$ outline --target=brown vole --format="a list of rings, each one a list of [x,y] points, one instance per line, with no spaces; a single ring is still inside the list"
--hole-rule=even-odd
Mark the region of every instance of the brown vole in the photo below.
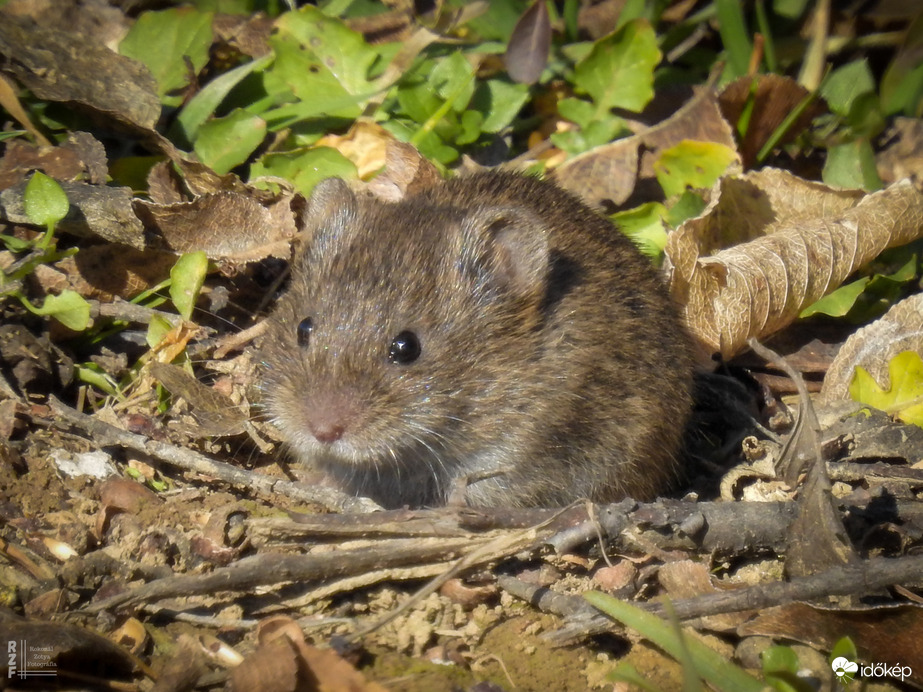
[[[465,496],[471,505],[559,506],[583,497],[605,502],[627,496],[650,500],[677,475],[678,449],[691,404],[692,362],[688,338],[655,270],[626,237],[568,193],[531,177],[490,172],[458,178],[393,204],[356,197],[340,179],[319,183],[309,203],[306,248],[293,267],[290,288],[272,315],[266,337],[264,394],[268,412],[297,456],[333,479],[341,488],[389,507],[443,504],[460,479],[499,473],[470,483]]]

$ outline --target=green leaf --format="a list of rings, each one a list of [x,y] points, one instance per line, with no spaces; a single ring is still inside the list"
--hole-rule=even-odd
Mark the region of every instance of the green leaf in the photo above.
[[[338,19],[328,17],[315,7],[305,6],[296,11],[286,13],[277,20],[276,27],[280,38],[296,45],[300,51],[311,56],[307,58],[313,69],[323,68],[345,92],[354,96],[369,96],[376,90],[369,78],[370,69],[378,57],[378,52],[366,43],[362,35],[350,29]],[[310,96],[302,92],[302,98]]]
[[[464,57],[460,52],[456,52],[445,58],[438,61],[430,74],[428,88],[432,89],[444,101],[452,100],[449,107],[459,113],[465,110],[474,92],[474,68]]]
[[[558,111],[561,116],[577,124],[582,128],[589,127],[595,117],[595,108],[590,102],[576,98],[564,98],[558,102]]]
[[[843,116],[848,114],[856,98],[863,94],[875,92],[875,82],[866,60],[862,59],[851,62],[836,69],[822,82],[819,91],[833,112]]]
[[[245,162],[250,155],[262,142],[265,137],[267,129],[266,122],[258,116],[252,115],[238,108],[225,117],[212,119],[200,127],[194,146],[194,150],[201,162],[208,166],[220,175],[226,174],[235,167]]]
[[[830,653],[828,661],[831,662],[837,658],[843,657],[851,661],[856,661],[858,657],[856,646],[848,636],[840,639],[835,643]]]
[[[360,98],[349,93],[336,77],[312,51],[303,46],[296,37],[283,33],[279,33],[270,37],[269,42],[275,53],[276,58],[272,66],[262,72],[264,89],[281,100],[292,100],[293,96],[298,102],[287,107],[297,118],[302,119],[324,115],[352,120],[361,114]],[[270,120],[270,112],[264,112],[263,117]]]
[[[620,662],[612,672],[607,675],[607,679],[611,682],[626,682],[646,692],[661,692],[661,688],[642,677],[635,667],[628,663],[624,662]]]
[[[644,254],[656,259],[662,255],[667,241],[667,234],[663,221],[667,211],[663,204],[650,202],[626,211],[618,212],[610,216],[611,220],[616,223],[620,230],[631,238]]]
[[[890,115],[900,112],[909,117],[920,117],[923,113],[923,64],[920,60],[920,54],[923,49],[923,14],[917,13],[903,37],[901,47],[882,77],[880,89],[882,108],[886,114]]]
[[[659,158],[654,164],[655,174],[667,198],[682,194],[688,187],[696,189],[711,188],[736,157],[736,153],[728,147],[719,143],[684,140],[678,144],[662,152]]]
[[[750,34],[743,16],[743,5],[737,0],[715,0],[715,6],[721,38],[726,50],[729,71],[733,77],[740,77],[747,74],[753,49],[750,39]]]
[[[65,326],[75,331],[83,331],[88,327],[90,318],[90,305],[81,295],[70,289],[66,289],[57,295],[47,295],[41,307],[33,308],[35,314],[54,317]]]
[[[30,179],[25,188],[23,202],[26,215],[33,224],[51,227],[65,217],[69,209],[69,203],[66,194],[58,182],[37,170]]]
[[[211,26],[214,14],[207,12],[199,12],[192,8],[183,7],[161,11],[141,13],[119,46],[120,53],[146,64],[157,81],[159,97],[165,105],[177,106],[182,102],[182,96],[170,94],[188,86],[192,77],[189,64],[196,75],[207,64],[212,38]]]
[[[583,596],[590,604],[628,627],[632,628],[676,660],[688,657],[697,674],[716,689],[729,692],[761,692],[764,684],[730,662],[698,640],[687,636],[668,622],[633,605],[599,592],[587,592]]]
[[[475,109],[484,115],[484,120],[480,128],[483,132],[496,133],[510,125],[523,107],[528,101],[530,97],[528,85],[513,83],[503,78],[498,78],[480,82],[477,86],[469,107]]]
[[[765,649],[761,654],[762,667],[764,672],[778,672],[782,671],[797,672],[800,666],[798,656],[789,646],[776,646]]]
[[[268,154],[252,165],[250,170],[251,180],[266,176],[281,177],[291,182],[296,190],[307,197],[318,182],[329,177],[340,177],[346,179],[358,179],[358,173],[354,164],[337,150],[329,147],[318,147],[299,153],[293,152]]]
[[[173,266],[170,273],[171,281],[169,290],[171,299],[181,316],[186,320],[190,320],[200,291],[204,283],[208,267],[208,260],[204,251],[198,251],[182,255]]]
[[[636,112],[641,111],[653,97],[653,80],[654,70],[661,58],[655,33],[646,20],[633,20],[617,31],[596,41],[587,57],[575,66],[574,82],[578,89],[590,96],[596,106],[597,115],[601,115],[616,107]]]
[[[848,315],[851,321],[858,323],[866,322],[879,315],[890,305],[905,293],[905,285],[917,278],[918,259],[911,245],[885,251],[877,260],[887,266],[900,265],[897,270],[889,274],[876,273],[870,277],[864,277],[840,287],[802,311],[799,317],[806,317],[818,313],[826,314],[835,317],[843,317]]]
[[[883,183],[878,175],[875,159],[875,153],[869,141],[863,137],[853,141],[831,147],[828,151],[822,174],[823,181],[829,185],[873,191],[883,188]]]
[[[8,251],[15,253],[22,252],[32,247],[34,242],[24,240],[4,234],[0,234],[0,242],[2,242]]]
[[[691,190],[686,190],[669,209],[665,217],[667,224],[672,228],[677,228],[686,220],[700,216],[705,209],[707,204],[703,197]]]
[[[75,365],[75,373],[78,380],[95,387],[109,395],[117,396],[118,392],[117,383],[95,363],[84,363]]]
[[[803,310],[799,316],[803,318],[816,314],[824,314],[834,317],[841,317],[846,315],[855,304],[857,300],[871,280],[871,277],[864,277],[858,280],[842,286],[828,294]]]
[[[273,62],[274,57],[270,54],[243,64],[217,77],[209,83],[187,102],[177,117],[177,121],[188,141],[193,142],[196,138],[199,129],[215,112],[218,107],[231,90],[245,78],[252,73],[261,71]]]
[[[897,416],[903,422],[923,427],[923,359],[915,351],[905,351],[892,358],[889,364],[890,389],[884,391],[864,368],[857,366],[850,388],[850,396],[854,400]]]
[[[146,337],[146,342],[151,349],[155,348],[161,343],[164,338],[174,327],[172,323],[164,317],[159,315],[154,315],[149,322]]]

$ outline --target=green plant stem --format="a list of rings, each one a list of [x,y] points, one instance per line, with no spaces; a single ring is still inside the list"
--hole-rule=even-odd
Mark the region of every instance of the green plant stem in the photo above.
[[[792,111],[788,113],[784,120],[772,134],[757,154],[757,161],[762,162],[778,144],[788,131],[801,115],[804,111],[817,97],[817,92],[815,91],[806,96]]]
[[[772,39],[771,29],[766,12],[764,0],[757,0],[755,7],[757,23],[760,32],[764,38],[764,57],[767,69],[772,73],[779,73],[778,65],[773,38]]]
[[[421,139],[427,134],[432,131],[441,120],[452,108],[455,102],[468,86],[474,78],[476,70],[472,69],[471,73],[459,85],[449,96],[443,104],[432,114],[418,131],[411,137],[410,144],[418,146]]]

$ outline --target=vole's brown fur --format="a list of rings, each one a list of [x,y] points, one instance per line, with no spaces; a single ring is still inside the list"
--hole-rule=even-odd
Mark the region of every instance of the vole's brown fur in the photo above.
[[[267,409],[296,454],[346,489],[390,507],[443,504],[457,479],[495,470],[497,475],[472,482],[465,497],[473,505],[558,506],[583,497],[605,502],[627,496],[651,499],[676,476],[681,435],[691,406],[692,365],[689,341],[652,265],[612,225],[556,186],[528,177],[490,172],[459,178],[393,205],[356,198],[340,180],[325,180],[311,197],[307,248],[293,269],[290,290],[271,317],[265,352]],[[388,355],[397,334],[416,334],[422,351],[414,362],[396,362]]]

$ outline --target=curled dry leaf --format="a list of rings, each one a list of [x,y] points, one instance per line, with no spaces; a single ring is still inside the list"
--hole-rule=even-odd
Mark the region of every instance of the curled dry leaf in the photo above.
[[[20,139],[13,139],[6,143],[3,157],[0,161],[0,189],[4,189],[25,181],[33,170],[40,170],[59,181],[73,181],[83,177],[92,184],[104,184],[108,173],[106,156],[103,145],[91,135],[85,132],[72,132],[66,141],[57,146],[37,146]]]
[[[260,647],[230,673],[231,690],[252,690],[256,692],[285,692],[308,689],[327,690],[331,692],[384,692],[385,688],[376,683],[367,681],[354,667],[332,650],[321,650],[306,643],[301,628],[293,620],[277,615],[260,624],[258,635]]]
[[[891,359],[898,354],[907,350],[923,353],[923,294],[915,294],[892,306],[886,314],[871,324],[858,330],[848,338],[841,348],[826,374],[821,392],[821,400],[826,403],[849,398],[849,387],[857,366],[863,367],[884,390],[890,389],[888,365]]]
[[[57,226],[57,230],[83,237],[98,237],[108,241],[141,249],[145,248],[144,231],[141,223],[132,211],[132,191],[126,187],[112,187],[88,184],[83,182],[61,182],[61,186],[67,196],[70,206],[68,213]],[[31,224],[25,213],[23,199],[26,183],[23,182],[0,192],[0,219],[13,223]]]
[[[4,69],[11,73],[39,99],[78,104],[93,113],[102,114],[134,129],[152,130],[161,114],[155,79],[143,64],[118,54],[99,44],[98,40],[84,35],[37,26],[29,20],[3,13],[0,17],[0,53],[5,59]]]
[[[851,273],[889,247],[905,244],[919,237],[923,223],[923,195],[906,180],[867,196],[860,191],[838,190],[803,180],[781,170],[766,169],[743,176],[720,180],[708,209],[701,217],[687,221],[670,236],[665,250],[672,264],[671,292],[682,307],[690,330],[707,349],[729,357],[741,350],[749,337],[764,338],[795,320],[801,310],[841,284]],[[730,242],[738,243],[722,250]]]
[[[367,188],[373,195],[385,201],[396,202],[407,196],[441,183],[442,179],[436,167],[421,155],[417,149],[411,145],[392,139],[387,142],[385,149],[385,170],[368,183]]]
[[[54,266],[68,276],[69,287],[87,298],[93,298],[109,303],[117,296],[127,300],[132,298],[168,277],[176,258],[175,254],[153,250],[142,250],[111,243],[84,247],[75,255],[61,260]]]
[[[298,233],[303,198],[295,194],[291,184],[281,179],[271,179],[278,191],[266,190],[244,183],[234,174],[219,175],[202,164],[187,159],[168,142],[161,147],[170,159],[153,167],[148,178],[151,201],[135,199],[132,208],[147,230],[172,252],[179,254],[201,250],[211,259],[232,264],[240,264],[270,257],[287,259],[290,255],[289,243]]]
[[[728,84],[723,90],[719,98],[720,108],[727,121],[732,124],[737,123],[746,108],[749,114],[749,123],[740,147],[744,168],[749,169],[756,163],[758,152],[797,106],[810,96],[810,92],[789,76],[769,74],[742,77]],[[779,146],[789,143],[809,125],[824,109],[818,101],[804,109],[779,142]]]
[[[554,170],[553,179],[564,188],[579,196],[587,203],[595,207],[614,208],[626,203],[635,191],[657,185],[654,164],[661,152],[685,140],[720,143],[736,151],[736,144],[730,127],[722,117],[714,90],[702,89],[671,117],[637,134],[591,150],[569,160]]]
[[[395,141],[393,135],[376,123],[360,119],[354,123],[345,135],[328,134],[320,138],[314,146],[319,147],[330,147],[336,150],[355,164],[360,178],[366,178],[382,168],[386,163],[386,149],[391,141]]]
[[[259,260],[268,257],[289,258],[289,241],[298,233],[291,204],[293,193],[283,195],[273,204],[266,206],[253,197],[234,192],[220,192],[202,195],[192,201],[165,205],[139,200],[134,201],[135,212],[147,229],[158,234],[170,250],[178,254],[202,250],[210,259],[226,261],[235,264]]]

